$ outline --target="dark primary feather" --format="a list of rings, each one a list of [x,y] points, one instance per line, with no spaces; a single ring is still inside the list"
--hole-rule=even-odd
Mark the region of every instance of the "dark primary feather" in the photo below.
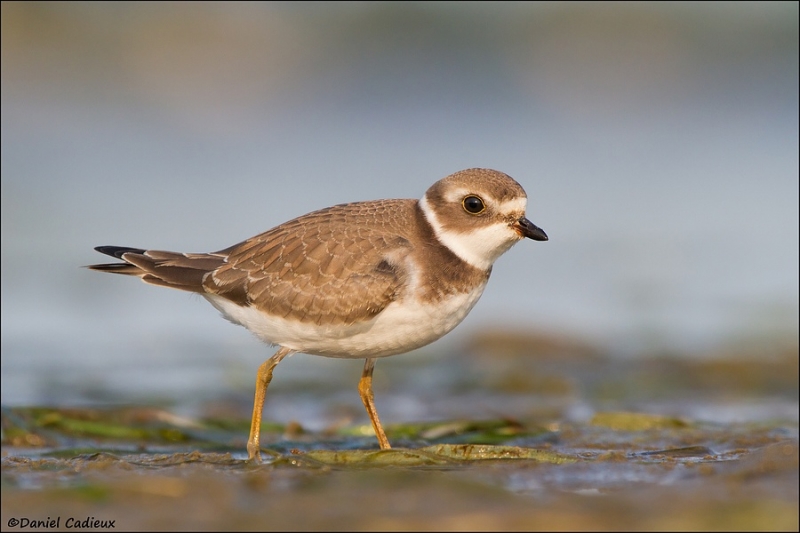
[[[144,254],[147,250],[142,249],[126,247],[112,246],[108,245],[106,246],[100,246],[93,248],[98,252],[114,257],[118,259],[122,259],[122,255],[126,253],[131,253]]]

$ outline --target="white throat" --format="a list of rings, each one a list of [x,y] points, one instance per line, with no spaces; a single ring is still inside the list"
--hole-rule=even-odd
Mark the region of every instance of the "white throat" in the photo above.
[[[420,200],[419,204],[422,211],[439,241],[461,259],[471,265],[482,270],[488,270],[498,258],[512,246],[522,238],[508,223],[498,222],[467,232],[455,232],[447,230],[442,224],[426,196]]]

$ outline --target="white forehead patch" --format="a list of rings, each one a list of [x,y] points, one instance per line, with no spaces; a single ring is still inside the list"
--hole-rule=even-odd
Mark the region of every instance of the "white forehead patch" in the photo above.
[[[527,206],[527,197],[519,197],[500,203],[497,208],[499,212],[504,213],[525,213]]]

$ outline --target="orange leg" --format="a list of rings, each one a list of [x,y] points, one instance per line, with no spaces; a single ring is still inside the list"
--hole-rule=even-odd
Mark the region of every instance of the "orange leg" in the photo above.
[[[282,359],[295,352],[285,347],[280,347],[280,349],[269,359],[264,362],[258,369],[255,394],[250,433],[247,445],[248,457],[249,460],[261,461],[260,448],[260,435],[262,414],[267,388],[272,378],[273,370]]]
[[[364,405],[369,416],[381,449],[383,450],[390,449],[391,447],[380,422],[374,402],[374,397],[372,389],[372,377],[375,361],[374,357],[365,360],[366,361],[358,387],[361,398]]]

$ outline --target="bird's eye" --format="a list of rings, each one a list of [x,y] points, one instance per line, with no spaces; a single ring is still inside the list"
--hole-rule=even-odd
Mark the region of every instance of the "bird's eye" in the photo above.
[[[479,196],[469,195],[464,198],[462,202],[463,207],[468,213],[473,214],[479,214],[483,212],[486,208],[486,207],[483,201]]]

